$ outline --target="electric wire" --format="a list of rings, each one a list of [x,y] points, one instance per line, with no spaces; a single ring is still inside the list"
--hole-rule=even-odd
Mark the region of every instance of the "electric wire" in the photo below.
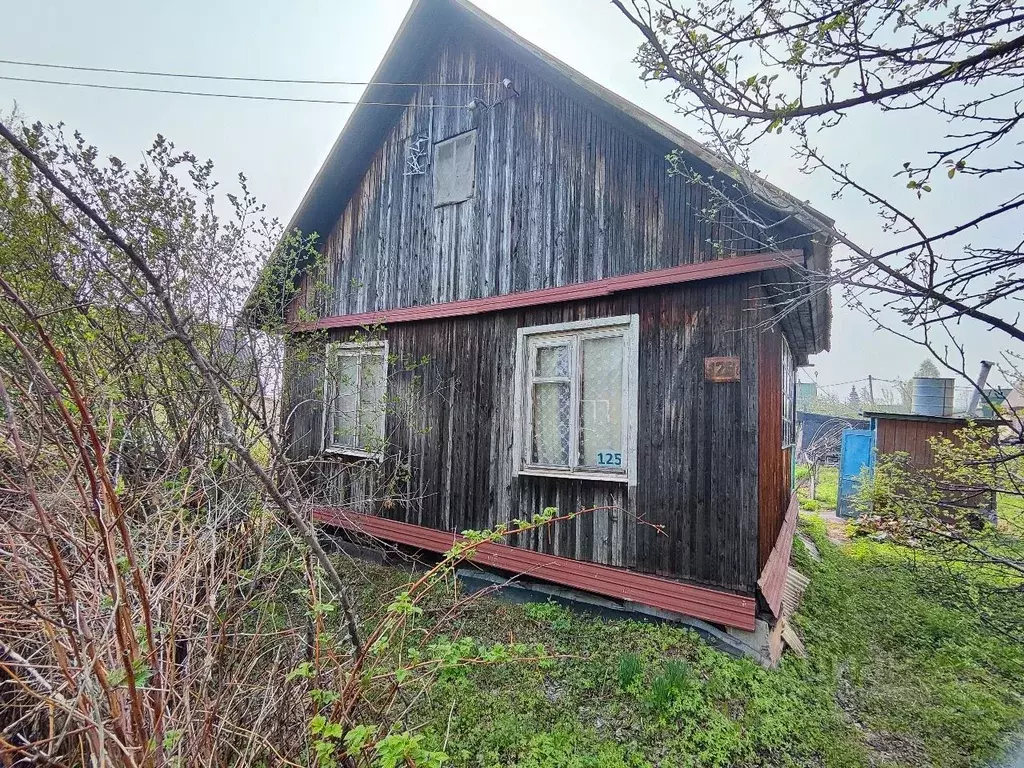
[[[70,71],[168,78],[176,78],[236,82],[270,83],[277,84],[364,86],[374,85],[404,87],[416,86],[471,87],[500,86],[502,83],[428,83],[305,79],[274,78],[218,75],[98,67],[0,59],[0,64],[28,67],[64,70]]]
[[[434,109],[466,109],[468,104],[413,104],[409,102],[365,101],[278,96],[197,91],[95,83],[89,83],[32,78],[26,78],[4,75],[0,75],[0,80],[19,82],[107,90],[204,97],[259,101],[339,105],[363,105],[397,107],[410,107]]]

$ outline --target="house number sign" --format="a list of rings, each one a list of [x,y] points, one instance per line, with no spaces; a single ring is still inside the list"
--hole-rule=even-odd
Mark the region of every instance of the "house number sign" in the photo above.
[[[705,372],[705,380],[715,382],[736,382],[740,381],[740,358],[732,356],[726,356],[722,357],[706,357],[704,362]]]
[[[597,465],[604,467],[622,467],[622,456],[621,452],[605,451],[601,451],[597,453]]]

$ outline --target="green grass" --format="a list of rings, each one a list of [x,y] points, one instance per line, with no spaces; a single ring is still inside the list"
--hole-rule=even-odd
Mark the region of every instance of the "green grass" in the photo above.
[[[820,508],[825,507],[835,509],[837,505],[838,489],[838,467],[819,466],[814,499],[810,499],[810,482],[809,478],[810,470],[807,465],[797,465],[796,470],[796,481],[803,484],[798,488],[798,496],[801,502],[801,508],[807,511],[816,511]]]
[[[539,642],[567,659],[537,664],[517,662],[465,668],[438,681],[410,712],[406,724],[420,732],[431,749],[445,748],[453,766],[518,766],[522,768],[604,768],[652,766],[816,766],[980,766],[1024,717],[1024,648],[992,630],[971,614],[944,606],[935,598],[959,587],[908,569],[889,547],[865,540],[839,548],[827,540],[820,520],[801,521],[823,555],[819,563],[810,560],[798,541],[794,559],[813,578],[796,622],[809,650],[806,659],[787,654],[778,670],[767,670],[711,649],[693,632],[669,625],[599,619],[548,603],[517,605],[487,599],[471,602],[454,627],[445,627],[446,637],[472,637],[482,642]],[[365,583],[361,599],[368,608],[380,604],[382,593],[409,579],[406,573],[360,564]]]
[[[1006,529],[1018,534],[1024,533],[1024,496],[1016,494],[1000,493],[997,499],[997,508],[999,517]]]
[[[947,569],[930,568],[919,560],[912,569],[901,553],[889,546],[861,539],[838,549],[825,538],[823,522],[816,518],[801,521],[824,555],[820,564],[810,562],[805,553],[798,552],[801,568],[812,575],[812,583],[796,621],[811,648],[811,659],[829,665],[836,672],[838,701],[851,720],[860,724],[866,741],[884,754],[888,751],[901,759],[886,764],[961,766],[978,765],[991,756],[1004,735],[1016,729],[1024,715],[1024,645],[993,628],[974,611],[956,609],[961,594],[975,587],[962,573],[954,582]],[[1024,632],[1024,605],[997,604],[1003,620]]]
[[[815,499],[834,509],[837,505],[838,489],[838,467],[820,467],[818,474],[818,480],[815,491]]]

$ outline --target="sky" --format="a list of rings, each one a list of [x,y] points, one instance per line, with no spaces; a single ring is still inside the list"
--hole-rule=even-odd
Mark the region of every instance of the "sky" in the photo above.
[[[256,77],[367,81],[375,70],[408,7],[408,0],[215,0],[162,3],[115,0],[24,2],[1,0],[5,22],[0,31],[0,59],[87,66]],[[106,154],[137,161],[159,132],[199,156],[211,158],[226,184],[243,171],[254,193],[281,221],[288,221],[352,109],[348,106],[261,102],[83,89],[0,80],[0,113],[7,113],[15,102],[27,119],[64,123]],[[477,5],[531,41],[608,88],[688,132],[697,132],[663,100],[664,87],[641,83],[634,59],[639,34],[607,0],[475,0]],[[890,333],[877,330],[863,314],[845,306],[835,294],[831,352],[812,357],[813,367],[801,371],[801,381],[815,381],[837,394],[849,392],[850,380],[910,378],[927,351]],[[919,124],[904,116],[867,115],[820,139],[852,160],[853,170],[868,180],[888,182],[895,170],[941,132],[943,126]],[[772,182],[834,218],[840,228],[858,242],[874,250],[891,244],[872,210],[854,198],[834,199],[827,180],[798,172],[784,136],[761,145],[754,164]],[[361,87],[211,83],[41,70],[0,63],[0,75],[204,90],[357,100]],[[906,189],[904,203],[931,224],[989,203],[1003,190],[959,180],[949,185],[923,201]],[[1006,345],[991,332],[965,326],[968,371],[975,371],[983,358],[998,361]],[[1004,383],[998,371],[989,384]],[[1024,220],[1009,223],[1024,232]]]

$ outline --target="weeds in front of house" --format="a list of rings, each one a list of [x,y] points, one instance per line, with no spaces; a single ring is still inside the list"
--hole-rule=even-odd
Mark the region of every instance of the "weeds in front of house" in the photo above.
[[[692,631],[667,624],[600,619],[551,603],[516,605],[485,599],[468,603],[459,619],[439,629],[449,643],[468,642],[484,648],[494,642],[544,645],[550,656],[541,663],[522,665],[463,665],[441,677],[409,711],[405,722],[428,749],[444,750],[453,766],[528,766],[532,768],[628,766],[825,766],[833,768],[878,765],[966,767],[990,757],[1022,717],[1024,651],[977,618],[934,600],[932,586],[904,567],[894,549],[868,540],[839,548],[828,540],[818,519],[801,522],[822,552],[821,562],[812,561],[797,543],[796,562],[813,580],[796,623],[809,648],[805,660],[787,654],[776,671],[713,650]],[[387,569],[367,570],[361,602],[377,601],[382,583],[398,590],[406,575]],[[437,595],[422,603],[425,617],[433,614]]]
[[[628,689],[643,671],[642,663],[637,655],[632,653],[626,653],[620,657],[617,670],[619,685],[623,690]]]
[[[310,468],[289,459],[289,407],[279,410],[276,369],[282,345],[235,322],[264,248],[280,243],[274,259],[284,270],[271,283],[289,283],[300,263],[318,272],[317,238],[279,232],[239,179],[238,193],[224,200],[228,218],[219,218],[212,167],[160,137],[134,170],[55,127],[26,126],[0,140],[0,264],[0,628],[0,765],[96,765],[133,768],[295,765],[388,768],[400,765],[439,766],[445,750],[404,725],[411,706],[439,681],[457,678],[470,666],[543,666],[552,660],[543,646],[502,639],[479,641],[444,634],[444,621],[423,615],[422,603],[451,580],[453,569],[486,542],[579,515],[551,510],[483,532],[467,533],[433,569],[355,612],[349,578],[342,579],[313,529],[299,476]],[[288,379],[324,369],[322,333],[289,342]],[[262,283],[249,298],[271,305],[282,297]],[[443,605],[448,622],[458,620],[463,603],[455,597]],[[317,286],[307,285],[310,312],[297,319],[316,318]]]

